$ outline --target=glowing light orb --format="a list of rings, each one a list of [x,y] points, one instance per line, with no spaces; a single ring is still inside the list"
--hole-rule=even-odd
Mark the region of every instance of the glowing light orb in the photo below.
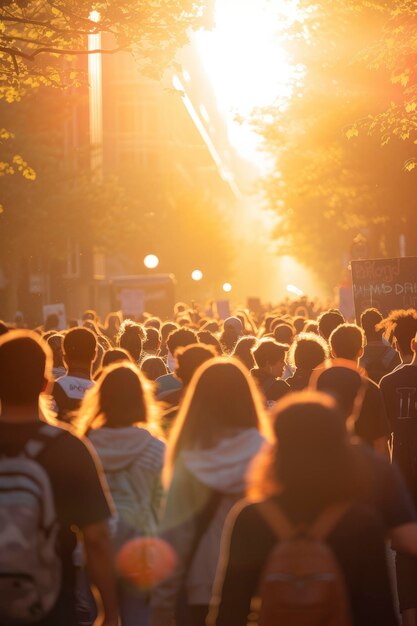
[[[223,284],[223,288],[222,286],[224,292],[229,293],[232,291],[232,285],[229,283],[227,282]]]
[[[303,291],[294,285],[289,284],[286,288],[288,292],[294,294],[298,296],[304,296]]]
[[[192,272],[191,276],[193,281],[198,281],[202,280],[203,276],[203,274],[201,270],[197,269]]]
[[[90,12],[89,17],[90,20],[95,22],[97,23],[99,22],[101,17],[100,13],[96,10],[94,10]]]
[[[177,563],[177,558],[173,549],[169,544],[162,540],[154,537],[148,537],[134,539],[126,543],[119,552],[116,558],[116,565],[118,570],[123,577],[127,579],[137,587],[143,589],[150,589],[156,584],[160,582],[172,573]]]
[[[152,254],[148,254],[144,259],[144,264],[146,268],[151,269],[155,269],[159,264],[159,259],[156,255]]]

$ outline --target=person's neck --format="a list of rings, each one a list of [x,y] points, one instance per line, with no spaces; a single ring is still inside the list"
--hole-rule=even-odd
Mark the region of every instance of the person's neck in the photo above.
[[[360,358],[359,356],[353,358],[341,357],[333,355],[333,360],[337,360],[342,359],[346,361],[349,361],[358,367]]]
[[[410,364],[414,361],[415,355],[413,354],[402,354],[401,352],[400,356],[401,358],[401,362],[404,366],[406,364]]]
[[[40,420],[38,403],[25,405],[6,405],[3,402],[0,417],[0,422],[7,423],[24,423],[41,421]]]
[[[91,363],[86,364],[78,363],[69,363],[67,366],[67,375],[86,379],[91,380]]]

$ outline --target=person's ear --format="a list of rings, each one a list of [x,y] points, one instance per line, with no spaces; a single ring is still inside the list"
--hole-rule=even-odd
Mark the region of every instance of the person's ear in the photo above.
[[[417,351],[417,345],[416,340],[414,337],[411,341],[411,349],[413,353],[416,353]]]
[[[362,346],[359,351],[357,357],[358,359],[362,357],[364,353],[364,347]]]

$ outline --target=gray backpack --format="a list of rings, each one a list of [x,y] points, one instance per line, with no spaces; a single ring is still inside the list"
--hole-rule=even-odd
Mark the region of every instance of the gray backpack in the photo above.
[[[23,453],[14,457],[0,457],[0,625],[5,626],[14,626],[34,623],[40,621],[50,612],[57,600],[61,586],[61,561],[56,551],[58,527],[52,490],[49,477],[44,469],[36,460],[41,453],[63,430],[44,424],[40,430],[37,438],[29,441],[26,445]]]

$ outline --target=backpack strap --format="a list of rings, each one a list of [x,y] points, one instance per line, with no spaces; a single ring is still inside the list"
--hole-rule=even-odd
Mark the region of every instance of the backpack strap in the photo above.
[[[308,535],[318,540],[324,540],[347,512],[351,506],[351,502],[344,502],[329,506],[322,512],[312,526],[308,526],[302,525],[296,528],[291,523],[278,506],[274,502],[268,501],[264,501],[256,504],[259,512],[278,539],[285,540],[289,540],[299,533]]]
[[[326,508],[318,517],[308,533],[317,540],[324,540],[345,515],[350,508],[352,503],[350,502],[340,502]]]
[[[262,390],[265,395],[271,390],[274,385],[276,381],[276,379],[272,377],[268,379],[264,385],[262,385]]]
[[[217,491],[212,491],[204,507],[196,516],[196,526],[190,552],[183,564],[185,569],[185,575],[181,583],[181,586],[177,596],[175,611],[175,624],[183,624],[187,622],[188,614],[187,580],[187,576],[192,563],[202,540],[211,523],[214,519],[216,514],[220,507],[221,502],[224,496],[223,492]]]
[[[279,507],[273,502],[268,500],[266,501],[258,502],[256,506],[259,512],[265,521],[279,540],[290,540],[296,533],[295,529]]]
[[[49,444],[53,440],[63,432],[63,430],[57,427],[55,427],[47,423],[43,423],[38,433],[35,438],[29,440],[26,444],[24,448],[24,453],[28,458],[35,459],[40,455]]]

